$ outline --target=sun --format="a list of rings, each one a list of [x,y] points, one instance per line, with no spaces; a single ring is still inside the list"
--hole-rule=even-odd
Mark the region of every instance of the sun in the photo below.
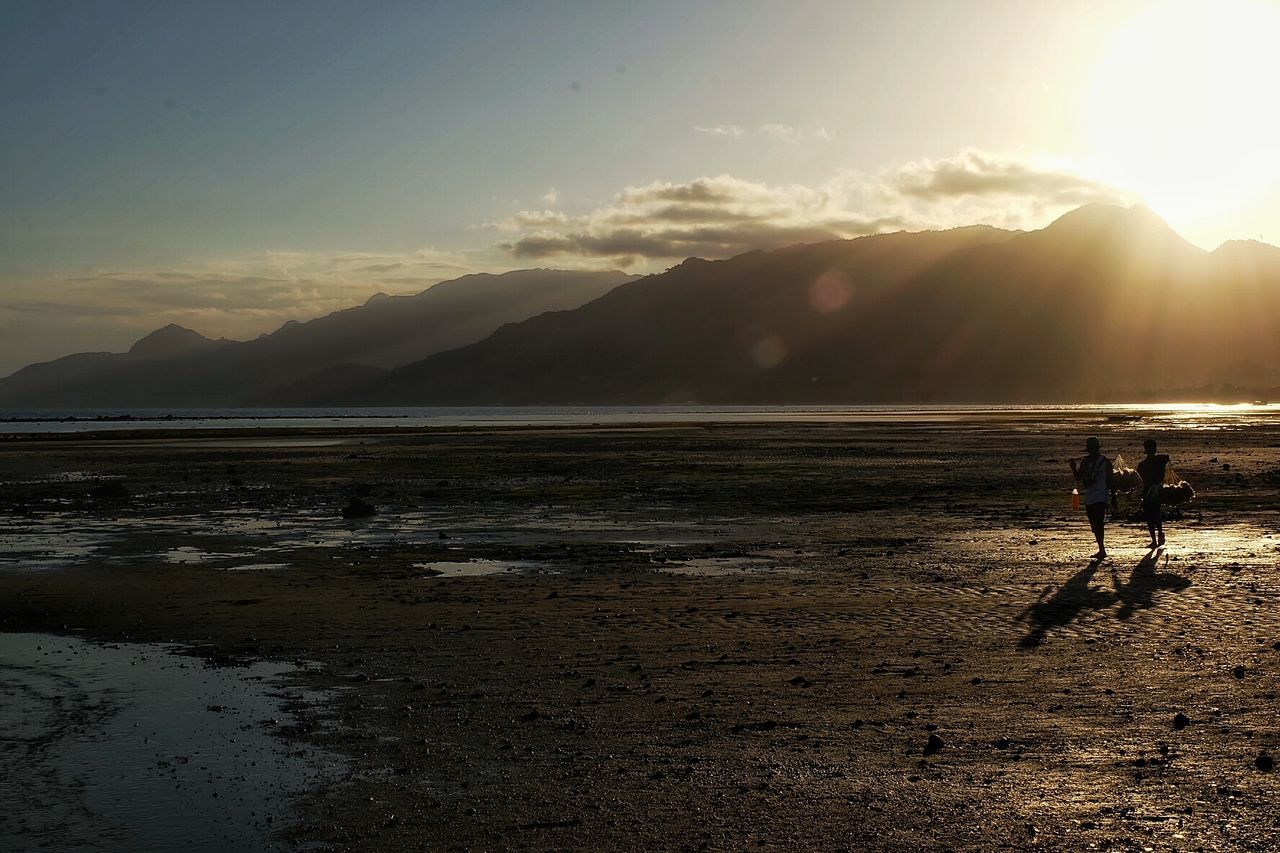
[[[1106,181],[1134,192],[1149,206],[1173,222],[1185,224],[1205,220],[1248,203],[1280,181],[1280,5],[1243,0],[1165,0],[1148,6],[1117,33],[1098,68],[1089,102],[1090,170]]]

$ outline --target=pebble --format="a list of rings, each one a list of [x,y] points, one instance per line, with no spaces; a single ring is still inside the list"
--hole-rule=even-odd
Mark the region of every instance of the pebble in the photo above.
[[[352,497],[348,505],[342,509],[341,514],[343,518],[348,519],[363,518],[370,517],[376,514],[376,509],[369,503],[358,497]]]

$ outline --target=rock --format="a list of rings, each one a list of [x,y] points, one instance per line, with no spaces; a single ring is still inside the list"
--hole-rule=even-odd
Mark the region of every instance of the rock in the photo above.
[[[125,500],[131,497],[131,491],[120,481],[113,481],[98,486],[91,490],[90,496],[96,499],[105,500]]]
[[[1006,737],[1001,737],[992,742],[993,747],[1000,750],[1007,749],[1011,743],[1010,739]]]
[[[1178,712],[1173,719],[1173,729],[1180,731],[1185,729],[1190,722],[1190,720],[1183,712]]]
[[[342,509],[341,514],[343,518],[348,519],[364,518],[373,516],[377,513],[376,508],[359,497],[353,496],[347,506]]]
[[[1267,751],[1262,750],[1255,759],[1255,765],[1258,770],[1265,773],[1273,772],[1274,764],[1274,760]]]
[[[536,709],[532,709],[519,718],[521,722],[529,723],[534,722],[541,718],[542,714]]]
[[[935,754],[944,748],[946,742],[935,733],[931,733],[923,750],[923,755],[928,756]]]
[[[1246,671],[1245,667],[1242,665],[1237,665],[1232,671],[1233,676],[1238,679],[1242,679],[1245,677]]]

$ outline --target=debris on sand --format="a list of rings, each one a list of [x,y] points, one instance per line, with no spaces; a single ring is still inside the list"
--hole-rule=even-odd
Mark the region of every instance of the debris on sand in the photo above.
[[[131,491],[120,481],[112,481],[98,486],[90,491],[90,496],[95,499],[104,500],[128,500],[131,496]]]
[[[366,518],[375,515],[377,511],[375,507],[358,496],[353,496],[347,506],[342,509],[341,513],[343,518],[347,519]]]
[[[931,733],[923,750],[923,755],[928,756],[935,754],[944,748],[946,742],[935,733]]]
[[[1179,712],[1174,716],[1172,725],[1174,729],[1180,731],[1186,728],[1190,722],[1190,718],[1182,712]]]

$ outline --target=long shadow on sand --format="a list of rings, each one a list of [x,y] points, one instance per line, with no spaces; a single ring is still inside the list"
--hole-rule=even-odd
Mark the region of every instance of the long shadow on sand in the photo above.
[[[1112,573],[1117,597],[1122,605],[1117,615],[1120,619],[1128,619],[1138,610],[1151,608],[1154,604],[1154,593],[1159,590],[1179,591],[1184,590],[1192,584],[1189,578],[1170,572],[1156,572],[1157,566],[1168,563],[1167,555],[1162,549],[1150,553],[1135,566],[1127,583],[1121,581],[1113,565]]]
[[[1162,559],[1167,565],[1167,555],[1161,550],[1151,552],[1135,565],[1127,582],[1121,580],[1115,566],[1111,567],[1114,592],[1091,588],[1091,583],[1099,567],[1098,561],[1092,561],[1072,577],[1050,596],[1035,603],[1020,615],[1019,619],[1030,623],[1031,629],[1019,642],[1020,647],[1029,648],[1040,645],[1050,631],[1066,627],[1086,610],[1104,610],[1117,603],[1121,605],[1116,615],[1121,619],[1129,619],[1136,611],[1154,607],[1154,593],[1159,590],[1182,591],[1191,585],[1190,579],[1171,572],[1160,572],[1156,570]]]
[[[1028,648],[1040,645],[1050,630],[1064,627],[1072,622],[1085,610],[1100,610],[1112,606],[1118,599],[1115,593],[1089,588],[1100,562],[1092,560],[1051,595],[1038,601],[1021,614],[1019,618],[1031,623],[1031,630],[1019,643],[1020,647]]]

